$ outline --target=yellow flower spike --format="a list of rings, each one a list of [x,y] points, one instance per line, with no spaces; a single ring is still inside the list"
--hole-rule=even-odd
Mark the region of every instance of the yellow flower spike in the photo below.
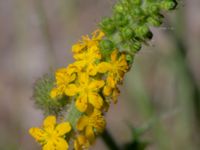
[[[76,140],[74,142],[74,149],[77,150],[83,150],[84,149],[85,150],[89,148],[90,144],[86,137],[84,135],[80,135],[78,136],[77,136]]]
[[[71,96],[73,96],[78,95],[76,101],[76,106],[79,111],[84,112],[85,112],[89,104],[94,105],[92,106],[98,109],[102,109],[101,108],[103,104],[103,100],[101,96],[99,94],[100,89],[104,86],[104,81],[102,80],[95,80],[90,78],[88,74],[82,72],[81,74],[80,72],[80,76],[78,79],[78,83],[72,84],[71,84],[67,87],[65,91],[66,95]]]
[[[93,142],[95,138],[95,135],[99,133],[102,133],[105,128],[106,123],[104,117],[102,115],[101,111],[100,111],[96,109],[95,108],[93,112],[88,114],[89,115],[84,115],[78,120],[77,124],[77,128],[79,131],[83,131],[85,132],[85,136],[87,137],[90,142]]]
[[[63,95],[65,90],[69,83],[70,83],[76,79],[76,76],[77,75],[73,74],[73,72],[72,68],[71,70],[67,68],[62,68],[58,70],[57,70],[55,74],[56,82],[56,87],[52,89],[52,90],[50,94],[51,98],[55,99],[56,97],[61,96]]]
[[[43,125],[43,129],[37,128],[31,128],[29,131],[30,135],[34,137],[38,143],[39,142],[43,147],[43,150],[68,150],[68,144],[64,137],[66,133],[69,133],[71,129],[71,124],[70,126],[69,122],[66,122],[56,125],[56,117],[54,116],[49,116],[44,120]]]

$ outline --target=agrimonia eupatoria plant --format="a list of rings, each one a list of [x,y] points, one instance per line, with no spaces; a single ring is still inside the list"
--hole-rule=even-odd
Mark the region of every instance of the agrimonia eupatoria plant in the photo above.
[[[117,103],[117,98],[120,92],[118,86],[122,83],[125,73],[131,68],[135,54],[140,50],[143,44],[147,43],[149,39],[151,39],[153,35],[149,28],[151,26],[161,26],[164,16],[160,13],[166,10],[170,11],[176,8],[177,2],[174,0],[121,0],[114,5],[112,16],[104,18],[99,24],[99,29],[93,32],[91,38],[87,35],[82,37],[82,40],[72,46],[72,50],[75,61],[66,67],[58,69],[55,73],[51,73],[44,76],[36,82],[34,90],[34,97],[36,105],[43,110],[46,117],[41,128],[31,128],[29,132],[42,146],[43,150],[62,150],[73,149],[77,150],[88,149],[91,144],[94,143],[96,137],[104,131],[106,125],[106,121],[103,114],[108,111],[111,102]],[[59,119],[59,122],[55,121]]]

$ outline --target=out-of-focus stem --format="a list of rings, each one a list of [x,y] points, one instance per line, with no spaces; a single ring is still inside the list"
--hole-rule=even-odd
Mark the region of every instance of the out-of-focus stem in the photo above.
[[[188,63],[186,57],[187,53],[187,49],[185,45],[181,39],[173,32],[172,35],[174,39],[176,42],[176,46],[179,53],[181,57],[180,62],[181,60],[185,71],[185,73],[190,81],[192,85],[193,89],[193,95],[192,93],[193,97],[191,99],[193,100],[193,104],[195,109],[195,116],[197,120],[197,122],[200,126],[200,93],[198,85],[196,80]]]
[[[104,142],[110,150],[120,150],[120,149],[115,141],[110,133],[106,128],[105,130],[102,134],[101,137]]]
[[[34,0],[35,4],[36,10],[38,14],[39,24],[44,37],[45,43],[45,45],[49,53],[48,52],[49,58],[49,63],[51,67],[53,67],[55,63],[54,53],[53,50],[54,52],[53,44],[50,34],[48,22],[46,14],[44,10],[43,1],[41,0]]]

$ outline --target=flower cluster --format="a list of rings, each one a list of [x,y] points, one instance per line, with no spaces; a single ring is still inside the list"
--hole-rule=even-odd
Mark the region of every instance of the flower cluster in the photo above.
[[[74,54],[74,58],[76,61],[65,68],[58,69],[55,74],[55,87],[51,90],[50,95],[52,99],[56,100],[60,97],[66,96],[70,97],[69,101],[75,101],[75,107],[81,114],[80,118],[77,118],[76,127],[73,129],[75,137],[74,144],[74,148],[78,150],[81,149],[86,148],[94,142],[95,136],[104,131],[106,123],[102,113],[107,110],[112,99],[115,103],[117,101],[117,97],[119,93],[118,84],[121,84],[125,73],[127,72],[129,67],[126,59],[126,55],[120,52],[116,49],[112,51],[111,55],[103,56],[101,53],[99,43],[104,38],[104,34],[101,30],[97,30],[92,34],[92,38],[89,38],[89,36],[83,36],[81,41],[76,44],[71,48]],[[48,141],[55,140],[60,134],[55,134],[52,128],[52,134],[56,136],[48,135],[52,139],[44,138],[46,143],[38,141],[45,146],[44,148],[50,145]],[[36,129],[30,129],[31,134],[38,140],[37,136],[39,133],[32,132]],[[59,143],[53,144],[56,150],[59,144]],[[55,128],[55,133],[58,132]],[[65,149],[67,148],[65,145]]]
[[[30,133],[43,147],[44,150],[68,150],[71,144],[68,147],[68,143],[73,143],[75,150],[79,150],[88,149],[90,145],[94,142],[96,136],[100,133],[102,133],[106,125],[105,119],[103,115],[109,108],[109,106],[112,101],[116,103],[120,91],[118,87],[122,82],[125,74],[130,68],[136,53],[141,49],[142,45],[148,43],[148,40],[152,38],[153,34],[150,30],[150,26],[160,26],[163,18],[162,10],[171,10],[175,8],[178,3],[174,0],[120,0],[113,6],[113,16],[104,18],[99,25],[100,29],[92,33],[92,37],[87,36],[83,36],[81,40],[72,47],[72,50],[75,61],[66,67],[58,69],[55,73],[55,79],[50,76],[45,76],[44,79],[39,80],[35,86],[34,97],[38,106],[46,112],[50,114],[44,121],[42,129],[36,128],[31,128]],[[56,117],[51,114],[52,113],[57,116],[64,109],[66,113],[60,124],[56,124]]]

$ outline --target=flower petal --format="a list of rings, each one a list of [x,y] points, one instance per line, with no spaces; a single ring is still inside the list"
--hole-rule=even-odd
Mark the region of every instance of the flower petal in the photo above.
[[[100,96],[96,93],[93,93],[89,94],[88,98],[89,96],[89,103],[91,103],[95,108],[100,109],[101,109],[101,108],[103,105],[103,100],[101,96]]]
[[[75,150],[89,149],[88,148],[90,144],[89,143],[89,142],[85,136],[81,135],[79,135],[74,142],[74,146]]]
[[[71,130],[71,126],[69,122],[65,122],[63,123],[62,123],[58,125],[57,125],[56,129],[55,129],[58,135],[58,136],[62,136],[67,133]]]
[[[93,127],[91,126],[87,126],[86,129],[85,134],[88,139],[91,143],[94,141],[95,137],[94,130],[93,132]]]
[[[88,117],[84,115],[85,116],[83,116],[78,120],[76,128],[80,131],[84,130],[84,129],[88,124],[89,118]]]
[[[76,100],[76,104],[75,104],[77,109],[81,112],[85,112],[87,108],[88,104],[87,99],[87,95],[80,95],[78,99]]]
[[[111,64],[106,62],[103,62],[99,64],[98,67],[98,72],[101,73],[105,73],[111,69]]]
[[[50,116],[46,117],[46,118],[43,123],[44,128],[46,131],[50,131],[54,130],[54,128],[56,124],[56,117],[54,116]]]
[[[45,133],[44,131],[39,128],[33,128],[29,129],[29,131],[30,135],[34,137],[36,140],[36,141],[41,142],[39,141],[44,141]]]
[[[117,103],[117,99],[120,93],[119,89],[117,88],[116,87],[113,91],[112,96],[114,104],[115,103]]]
[[[50,93],[50,96],[53,100],[54,99],[59,96],[60,96],[60,92],[58,88],[53,88]]]
[[[53,140],[53,144],[55,145],[55,150],[68,150],[68,146],[69,148],[67,141],[62,138],[55,138],[57,139]]]
[[[116,50],[114,50],[111,55],[111,61],[114,63],[117,59],[118,51]]]
[[[88,84],[89,80],[89,78],[88,74],[84,73],[81,73],[79,79],[79,83],[82,85]]]
[[[55,146],[52,141],[49,141],[48,143],[43,146],[43,150],[55,150]]]
[[[110,86],[106,85],[105,87],[104,85],[103,93],[106,97],[107,96],[111,95],[112,92],[112,88]]]
[[[104,81],[102,80],[95,80],[91,82],[89,86],[90,89],[94,91],[98,90],[99,89],[104,86]]]
[[[70,84],[66,87],[65,92],[65,94],[69,96],[73,96],[77,94],[79,91],[78,87],[74,84]]]

